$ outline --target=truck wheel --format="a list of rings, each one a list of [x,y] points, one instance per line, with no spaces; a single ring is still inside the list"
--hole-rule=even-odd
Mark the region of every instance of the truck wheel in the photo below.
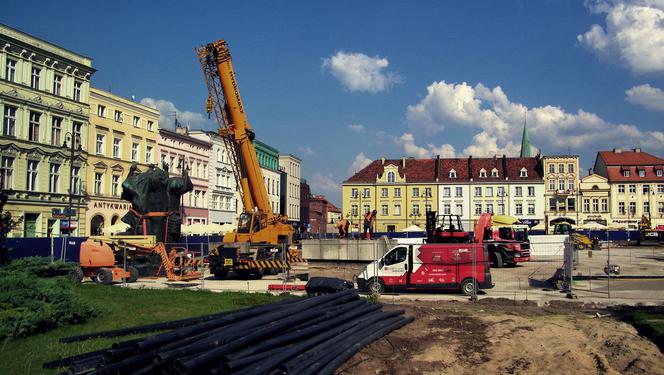
[[[369,280],[367,284],[369,291],[373,294],[381,294],[385,292],[385,286],[383,281],[379,278],[374,278]]]
[[[110,269],[106,268],[101,268],[96,271],[95,276],[95,281],[100,284],[108,285],[112,283],[113,281],[113,277],[112,272]]]
[[[258,280],[262,279],[263,275],[265,271],[265,269],[261,268],[258,268],[253,271],[254,279]]]
[[[463,280],[460,286],[460,292],[464,294],[465,295],[472,295],[477,293],[478,288],[477,283],[474,279],[470,278]]]
[[[133,266],[127,266],[126,269],[126,271],[130,273],[130,275],[126,282],[132,283],[136,282],[139,277],[139,272],[137,268]]]
[[[494,255],[494,267],[497,268],[502,268],[504,265],[502,254],[498,252],[495,252]]]
[[[226,269],[222,269],[220,270],[216,270],[213,272],[214,276],[218,279],[225,279],[228,273],[228,270]]]

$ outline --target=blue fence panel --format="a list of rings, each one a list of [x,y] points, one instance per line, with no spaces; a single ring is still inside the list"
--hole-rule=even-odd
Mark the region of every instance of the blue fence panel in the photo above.
[[[9,256],[12,259],[35,256],[51,257],[55,260],[65,260],[73,262],[79,262],[80,244],[88,238],[86,237],[41,237],[37,238],[8,238],[5,243],[7,247],[11,249]]]

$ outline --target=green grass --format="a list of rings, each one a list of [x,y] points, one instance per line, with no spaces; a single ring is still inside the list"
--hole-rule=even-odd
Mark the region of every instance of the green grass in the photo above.
[[[273,302],[283,298],[267,294],[255,294],[228,292],[218,293],[206,291],[176,290],[132,289],[91,284],[83,284],[75,287],[75,293],[95,308],[98,315],[81,325],[70,325],[32,336],[0,343],[1,374],[50,374],[58,371],[41,368],[44,362],[103,348],[108,347],[113,343],[140,336],[128,336],[104,339],[102,338],[68,344],[63,344],[58,341],[62,337],[173,320],[232,310],[253,305]]]
[[[639,332],[640,334],[645,336],[652,340],[663,352],[664,350],[664,313],[658,312],[636,312],[631,315],[630,321]]]

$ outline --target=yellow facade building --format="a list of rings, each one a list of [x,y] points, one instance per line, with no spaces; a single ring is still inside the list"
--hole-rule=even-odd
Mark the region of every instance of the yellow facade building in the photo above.
[[[579,195],[579,155],[552,155],[543,157],[546,208],[545,209],[546,225],[550,229],[554,228],[550,224],[551,220],[564,217],[571,219],[578,223],[580,217],[580,213],[578,205]]]
[[[588,224],[594,222],[604,225],[608,225],[611,221],[610,202],[611,188],[607,178],[594,173],[581,179],[579,188],[581,211],[578,225]]]
[[[147,170],[150,164],[157,164],[159,152],[157,148],[159,136],[159,111],[146,106],[93,87],[90,91],[90,129],[87,147],[89,151],[86,190],[89,198],[87,207],[88,235],[100,235],[103,228],[115,224],[131,207],[129,203],[120,199],[122,191],[121,184],[127,176],[132,163],[138,163],[138,172]]]

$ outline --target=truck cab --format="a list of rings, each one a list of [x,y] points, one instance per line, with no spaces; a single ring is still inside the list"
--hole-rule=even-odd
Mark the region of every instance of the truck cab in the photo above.
[[[483,232],[483,242],[487,245],[492,267],[501,268],[506,265],[515,265],[520,262],[530,261],[530,244],[527,232],[527,226],[513,223],[507,223],[501,220],[493,221],[491,225],[485,228]]]

